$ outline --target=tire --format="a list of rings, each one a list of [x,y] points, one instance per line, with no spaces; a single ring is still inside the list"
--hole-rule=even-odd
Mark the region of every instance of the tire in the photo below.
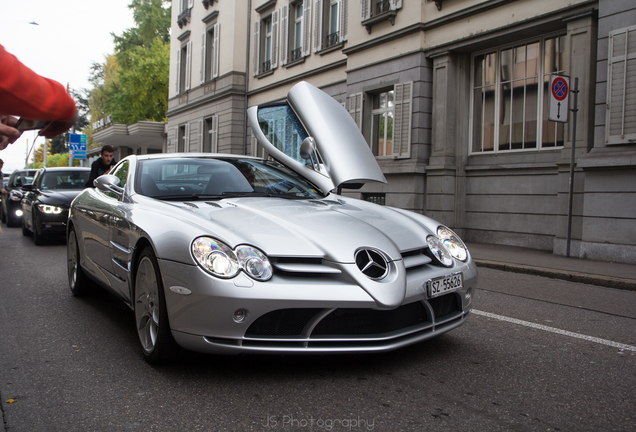
[[[15,218],[11,217],[8,213],[6,216],[5,214],[6,223],[7,227],[14,227],[18,226],[17,221],[16,223]]]
[[[164,364],[173,361],[180,349],[172,337],[168,317],[163,284],[157,260],[152,248],[148,245],[141,253],[137,263],[134,288],[134,310],[136,327],[142,353],[146,361],[151,364]]]
[[[23,217],[22,222],[22,232],[23,236],[30,236],[32,235],[32,231],[27,228],[26,223],[26,218]]]
[[[37,225],[36,224],[36,220],[34,212],[32,212],[32,230],[34,243],[37,245],[41,245],[44,244],[44,236],[38,233]]]
[[[79,297],[85,295],[91,291],[92,286],[91,282],[82,269],[80,263],[80,255],[78,241],[74,228],[71,227],[67,241],[67,265],[69,286],[71,291],[74,296]]]

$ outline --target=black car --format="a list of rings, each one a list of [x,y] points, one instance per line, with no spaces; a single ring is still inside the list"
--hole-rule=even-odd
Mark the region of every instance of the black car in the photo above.
[[[45,236],[54,235],[65,235],[69,207],[74,198],[84,189],[90,174],[90,168],[72,167],[57,167],[53,168],[42,168],[37,173],[32,184],[23,188],[25,192],[22,202],[22,208],[24,215],[22,222],[23,235],[32,235],[36,244],[42,244]]]
[[[0,212],[0,217],[1,221],[6,223],[8,227],[16,227],[20,225],[22,218],[22,213],[21,201],[23,197],[23,187],[31,184],[35,175],[38,171],[34,169],[30,170],[16,170],[9,177],[5,187],[6,193],[2,193],[2,200]]]

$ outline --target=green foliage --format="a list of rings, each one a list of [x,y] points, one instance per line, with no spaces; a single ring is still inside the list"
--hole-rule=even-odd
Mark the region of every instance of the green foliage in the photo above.
[[[129,124],[143,120],[166,121],[166,115],[168,100],[169,66],[170,56],[169,45],[157,38],[148,45],[133,47],[125,53],[128,57],[127,65],[118,69],[117,79],[104,86],[103,93],[105,97],[104,110],[112,114],[114,122]]]
[[[60,153],[47,156],[47,167],[69,167],[69,152],[66,153]],[[40,162],[29,163],[29,168],[38,169],[43,167],[42,157],[40,157]],[[77,159],[73,159],[73,166],[80,166],[81,162]],[[43,148],[41,146],[40,150]]]
[[[115,46],[115,54],[107,57],[104,64],[93,63],[90,81],[93,85],[89,97],[91,123],[112,114],[112,122],[130,124],[142,120],[165,121],[168,101],[170,25],[171,15],[171,2],[162,0],[132,0],[129,6],[132,10],[136,26],[123,32],[121,36],[113,35]],[[88,135],[89,149],[96,146],[92,142],[92,126],[82,131]]]

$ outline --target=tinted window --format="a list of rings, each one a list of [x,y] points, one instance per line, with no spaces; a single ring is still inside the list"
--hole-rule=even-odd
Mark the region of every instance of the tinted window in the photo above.
[[[41,181],[41,190],[81,190],[85,188],[85,184],[88,180],[90,171],[51,171],[43,173]]]
[[[140,161],[139,174],[136,179],[135,190],[140,194],[153,197],[190,198],[245,196],[271,196],[293,198],[318,198],[322,196],[313,185],[292,171],[277,163],[251,159],[215,158],[176,158],[174,159],[153,159]]]

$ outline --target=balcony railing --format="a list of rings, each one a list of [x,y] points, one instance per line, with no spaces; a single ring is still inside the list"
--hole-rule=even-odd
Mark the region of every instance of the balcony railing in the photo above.
[[[327,34],[326,47],[328,48],[335,45],[339,42],[339,32],[335,32],[328,35]]]
[[[291,51],[291,60],[292,62],[297,60],[301,58],[302,56],[302,48],[300,47]]]
[[[375,11],[375,15],[380,15],[390,10],[390,1],[388,0],[380,0],[376,5]]]

